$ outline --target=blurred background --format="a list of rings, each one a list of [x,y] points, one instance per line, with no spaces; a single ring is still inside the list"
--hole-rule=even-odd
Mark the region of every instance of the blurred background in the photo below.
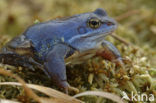
[[[0,34],[1,38],[0,41],[1,45],[4,45],[6,41],[7,41],[16,36],[16,35],[20,35],[27,27],[33,24],[37,20],[42,21],[40,22],[46,21],[57,18],[58,17],[70,16],[76,14],[93,11],[97,8],[104,8],[110,16],[118,20],[119,26],[116,32],[117,35],[121,36],[125,40],[143,49],[144,49],[145,53],[150,60],[152,65],[156,67],[156,62],[155,64],[156,58],[156,46],[155,48],[156,42],[156,0],[0,0]],[[114,39],[110,39],[111,43],[112,42],[116,41]],[[115,42],[115,43],[120,44],[119,42]]]

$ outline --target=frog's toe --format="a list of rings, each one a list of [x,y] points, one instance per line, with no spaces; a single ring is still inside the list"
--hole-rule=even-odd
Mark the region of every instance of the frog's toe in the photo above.
[[[64,90],[67,95],[69,91],[73,91],[77,93],[79,92],[79,89],[76,88],[69,85],[70,84],[66,81],[62,81],[61,84],[61,86]]]
[[[43,70],[44,67],[42,67],[44,66],[34,60],[33,58],[29,58],[28,60],[29,64],[30,64],[42,70]]]
[[[124,64],[125,65],[122,58],[120,57],[112,61],[113,62],[118,66],[122,67],[123,68],[124,68]]]
[[[63,89],[66,94],[68,94],[70,85],[69,84],[67,81],[61,81],[61,84],[60,85]]]
[[[29,70],[35,71],[34,67],[32,65],[28,64],[23,64],[23,67],[26,68],[31,69]]]
[[[70,91],[74,91],[75,93],[79,93],[79,89],[71,86],[69,86],[68,89]]]

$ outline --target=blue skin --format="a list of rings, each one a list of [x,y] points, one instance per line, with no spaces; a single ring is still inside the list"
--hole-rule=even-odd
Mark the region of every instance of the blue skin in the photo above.
[[[121,58],[120,54],[116,48],[109,42],[105,40],[104,41],[105,36],[109,34],[115,30],[117,26],[116,22],[111,18],[107,16],[107,14],[103,9],[99,8],[100,9],[97,9],[93,12],[85,13],[77,15],[72,16],[72,17],[54,20],[46,22],[36,24],[30,27],[20,36],[10,42],[2,51],[7,53],[8,54],[4,56],[7,56],[11,49],[6,48],[6,47],[10,47],[14,48],[13,55],[18,54],[13,58],[19,58],[20,56],[18,52],[17,54],[17,48],[22,50],[29,49],[29,50],[33,55],[31,59],[31,61],[26,61],[27,56],[23,57],[21,57],[25,59],[21,59],[22,63],[27,66],[30,67],[28,64],[35,64],[39,65],[39,63],[44,65],[45,70],[46,74],[50,77],[51,77],[53,81],[55,81],[57,85],[65,89],[67,93],[70,86],[69,85],[67,81],[66,72],[66,68],[64,59],[65,59],[71,56],[76,51],[77,51],[81,54],[92,49],[97,49],[99,45],[103,45],[102,46],[107,48],[113,55],[112,56],[117,59]],[[89,23],[89,21],[93,18],[100,21],[100,26],[94,27],[92,27]],[[20,65],[22,64],[16,62],[16,63],[11,65],[13,65],[17,64]],[[6,62],[2,62],[8,64],[10,63],[6,60]],[[2,58],[4,54],[0,56],[0,58]],[[20,39],[24,37],[24,40]],[[27,62],[27,64],[26,63],[23,62]]]

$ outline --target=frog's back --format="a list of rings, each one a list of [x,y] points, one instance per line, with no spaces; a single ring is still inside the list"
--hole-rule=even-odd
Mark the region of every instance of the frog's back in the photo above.
[[[77,15],[64,19],[63,18],[49,21],[41,23],[36,24],[30,27],[25,31],[24,35],[28,38],[32,40],[35,44],[39,42],[37,41],[40,41],[51,38],[52,40],[52,38],[56,40],[56,39],[60,39],[62,36],[66,41],[68,40],[73,36],[77,34],[79,33],[77,33],[75,28],[77,28],[80,24],[81,26],[81,19],[80,15]]]
[[[68,41],[72,36],[77,34],[77,30],[76,32],[75,29],[72,29],[73,26],[73,28],[78,25],[77,24],[70,20],[71,21],[57,20],[52,20],[54,21],[50,21],[42,23],[36,24],[28,28],[24,33],[25,37],[31,41],[33,45],[35,51],[35,55],[36,53],[37,57],[40,57],[37,59],[44,59],[44,58],[48,52],[52,49],[54,45],[60,42],[62,42],[62,41],[67,43]]]
[[[32,42],[32,43],[34,50],[34,54],[37,58],[38,59],[44,59],[44,58],[47,53],[48,52],[52,49],[54,44],[57,42],[59,36],[58,34],[60,33],[54,33],[56,32],[55,30],[55,26],[49,22],[44,22],[46,23],[42,23],[36,24],[28,28],[24,33],[25,37]]]

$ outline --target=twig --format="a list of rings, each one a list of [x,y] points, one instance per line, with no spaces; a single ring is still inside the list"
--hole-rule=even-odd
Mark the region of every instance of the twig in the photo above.
[[[129,11],[125,13],[123,13],[123,14],[116,17],[114,18],[118,21],[120,21],[132,15],[137,14],[141,11],[137,10],[132,10],[130,11]]]
[[[109,35],[111,35],[111,36],[120,41],[126,45],[128,45],[126,46],[132,45],[132,44],[128,42],[121,37],[117,35],[114,33],[113,33]]]
[[[132,10],[130,11],[129,11],[123,14],[116,17],[114,18],[118,21],[120,21],[126,18],[127,18],[132,15],[137,14],[141,11],[137,10]],[[128,42],[121,37],[117,35],[114,33],[112,33],[111,36],[120,41],[126,45],[128,45],[126,46],[132,45],[132,44]]]

